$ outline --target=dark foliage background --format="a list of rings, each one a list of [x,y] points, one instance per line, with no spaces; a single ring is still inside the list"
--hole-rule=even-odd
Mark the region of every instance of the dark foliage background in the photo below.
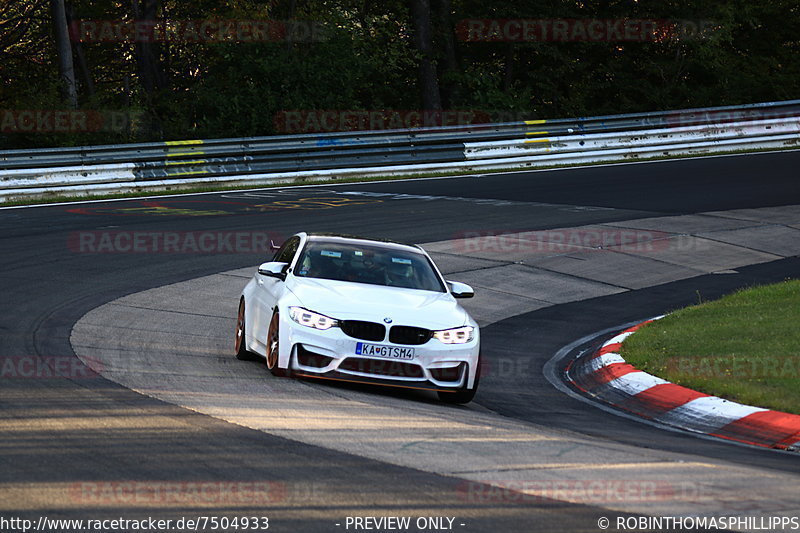
[[[279,133],[280,112],[302,110],[477,110],[492,118],[553,118],[745,103],[800,98],[800,5],[794,0],[755,2],[748,0],[603,0],[595,2],[543,0],[194,0],[0,0],[0,110],[13,111],[0,126],[0,148],[26,147],[268,135]],[[269,42],[79,42],[72,38],[66,48],[57,38],[57,24],[85,20],[126,21],[149,18],[179,21],[219,19],[236,20],[311,21],[322,29],[324,38]],[[672,37],[648,42],[464,42],[454,30],[464,19],[519,19],[600,19],[637,18],[710,22],[701,38]],[[21,110],[75,109],[117,114],[114,127],[90,132],[20,131],[7,121]],[[63,4],[67,21],[58,20],[58,4]],[[72,74],[63,70],[71,57]]]

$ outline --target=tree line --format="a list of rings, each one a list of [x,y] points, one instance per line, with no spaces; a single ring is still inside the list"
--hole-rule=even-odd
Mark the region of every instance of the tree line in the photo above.
[[[800,7],[795,0],[752,1],[584,0],[247,0],[2,0],[0,7],[0,149],[196,138],[242,137],[344,129],[583,116],[793,99],[800,97],[800,40],[795,29],[800,21]]]

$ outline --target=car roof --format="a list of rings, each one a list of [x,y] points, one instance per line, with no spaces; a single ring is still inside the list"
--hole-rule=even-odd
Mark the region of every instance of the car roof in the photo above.
[[[317,232],[315,233],[307,233],[306,235],[309,241],[319,242],[354,243],[360,242],[373,244],[383,246],[388,248],[405,249],[419,253],[423,251],[420,246],[399,242],[388,239],[384,239],[368,238],[359,236],[337,233],[331,233]]]

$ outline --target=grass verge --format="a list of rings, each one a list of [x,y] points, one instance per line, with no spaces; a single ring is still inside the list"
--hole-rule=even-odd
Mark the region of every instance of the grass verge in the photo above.
[[[794,280],[771,285],[745,289],[719,299],[679,310],[642,328],[624,342],[621,353],[625,360],[639,369],[692,389],[749,405],[800,414],[800,281]]]

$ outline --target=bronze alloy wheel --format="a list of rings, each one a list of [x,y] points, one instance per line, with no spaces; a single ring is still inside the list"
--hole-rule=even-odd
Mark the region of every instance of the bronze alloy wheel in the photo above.
[[[286,371],[278,367],[279,351],[279,314],[277,310],[273,314],[268,330],[266,347],[267,349],[267,355],[266,360],[267,366],[271,373],[277,376],[282,376],[286,375]]]
[[[237,359],[244,360],[252,360],[256,357],[247,349],[245,337],[245,302],[243,297],[240,301],[235,330],[235,344],[234,348]]]

